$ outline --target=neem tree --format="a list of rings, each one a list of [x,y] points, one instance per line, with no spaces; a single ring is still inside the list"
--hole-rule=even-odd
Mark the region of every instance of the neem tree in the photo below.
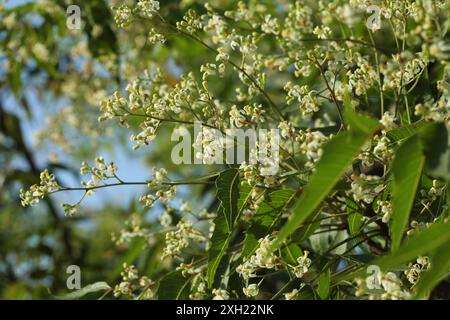
[[[71,45],[70,59],[81,59],[60,78],[60,90],[72,99],[74,105],[55,116],[51,127],[39,136],[68,147],[67,126],[94,136],[107,127],[114,142],[114,125],[127,128],[137,156],[148,157],[155,167],[139,181],[128,181],[113,163],[100,157],[83,162],[80,173],[88,176],[79,187],[63,186],[49,170],[41,172],[40,182],[20,192],[23,206],[34,205],[52,193],[82,191],[79,202],[63,205],[68,216],[83,214],[82,200],[101,188],[143,185],[147,187],[127,227],[112,239],[120,245],[132,243],[142,255],[154,254],[153,269],[138,270],[133,264],[124,265],[122,281],[114,287],[114,295],[133,298],[188,299],[284,298],[289,299],[344,299],[365,298],[402,299],[449,296],[434,288],[445,286],[450,266],[450,226],[448,222],[450,198],[450,151],[449,142],[450,86],[449,1],[373,1],[357,0],[313,1],[220,2],[202,5],[198,1],[164,2],[143,0],[110,6],[116,27],[110,27],[94,3],[82,7],[86,33],[65,38]],[[262,174],[266,163],[176,166],[172,163],[170,135],[173,130],[192,131],[196,122],[206,129],[224,132],[229,128],[280,129],[278,173],[270,175]],[[64,40],[49,45],[35,41],[25,53],[52,76],[53,58],[50,52]],[[201,159],[205,164],[222,149],[212,134],[194,136],[193,147],[202,147]],[[110,288],[102,283],[77,292],[72,297]],[[38,8],[43,16],[65,13],[60,7],[54,11],[42,4]],[[76,113],[82,106],[99,104],[99,115],[94,111]],[[20,14],[3,9],[3,24]],[[159,217],[150,224],[141,218],[147,211]],[[11,65],[11,85],[19,62]],[[8,35],[17,32],[15,23],[9,23]],[[196,195],[200,200],[187,202],[185,194]],[[97,118],[104,125],[97,128],[92,119]],[[13,37],[6,47],[12,53]],[[64,120],[73,115],[73,125]]]

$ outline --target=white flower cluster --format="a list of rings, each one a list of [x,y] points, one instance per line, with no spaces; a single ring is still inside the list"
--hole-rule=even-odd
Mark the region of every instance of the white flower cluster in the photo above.
[[[228,38],[230,33],[227,30],[227,23],[223,17],[215,13],[209,2],[204,5],[208,12],[208,15],[202,16],[207,20],[204,25],[203,30],[207,33],[211,34],[211,39],[214,44],[223,43],[227,42],[223,40]]]
[[[202,242],[206,242],[206,237],[198,230],[193,227],[192,221],[182,218],[178,223],[175,230],[167,232],[165,238],[165,246],[162,255],[162,260],[168,257],[173,258],[181,258],[182,251],[189,246],[190,241]]]
[[[316,26],[313,31],[313,34],[318,35],[316,36],[320,39],[328,39],[332,37],[332,30],[327,26]]]
[[[229,294],[226,290],[222,289],[213,289],[212,292],[213,296],[213,300],[228,300],[229,298]]]
[[[163,168],[153,168],[152,173],[152,179],[149,180],[147,184],[148,188],[154,192],[140,197],[140,202],[146,207],[150,207],[158,200],[165,204],[170,200],[173,200],[176,192],[176,186],[172,185],[168,182],[167,171]]]
[[[292,291],[284,294],[285,301],[286,300],[295,300],[299,292],[299,290],[297,289],[293,289]]]
[[[411,263],[408,265],[409,269],[404,271],[408,281],[413,285],[419,280],[421,273],[427,270],[431,267],[431,264],[428,257],[426,256],[421,256],[417,258],[416,263]]]
[[[219,130],[207,127],[202,127],[202,130],[198,134],[193,144],[194,149],[199,151],[195,155],[196,158],[200,160],[205,164],[219,163],[217,161],[222,161],[223,153],[226,147],[226,141],[223,136]]]
[[[377,201],[378,209],[379,212],[382,216],[382,222],[384,223],[388,223],[391,218],[392,214],[392,204],[388,201],[383,201],[379,200]]]
[[[280,134],[282,138],[290,140],[294,138],[296,138],[296,131],[292,123],[291,123],[287,121],[281,121],[278,126],[278,127],[280,130]]]
[[[302,38],[304,33],[308,34],[312,33],[314,28],[313,19],[313,11],[311,7],[306,5],[300,1],[295,1],[295,3],[289,5],[288,15],[284,22],[284,25],[282,29],[282,37],[294,42]]]
[[[123,114],[123,110],[127,105],[127,100],[123,97],[122,97],[118,91],[115,91],[113,95],[104,99],[100,103],[100,110],[102,114],[98,119],[98,121],[102,121],[112,119],[118,115]]]
[[[154,298],[155,294],[153,290],[152,290],[155,284],[152,280],[145,276],[139,276],[138,271],[133,265],[127,265],[127,263],[123,263],[123,271],[121,272],[122,280],[119,284],[114,287],[114,296],[118,297],[122,295],[132,297],[138,299],[143,299],[148,300]]]
[[[308,160],[306,164],[307,167],[313,167],[313,164],[317,162],[321,157],[323,153],[322,145],[330,138],[325,136],[322,132],[318,131],[307,131],[302,138],[303,142],[300,146],[300,150],[305,154]]]
[[[118,27],[123,28],[124,28],[130,25],[132,21],[132,10],[129,6],[125,5],[121,5],[118,7],[114,7],[112,8],[113,12],[113,16],[114,20]]]
[[[117,167],[112,161],[108,165],[103,157],[96,157],[94,166],[90,166],[88,163],[83,161],[80,170],[80,175],[86,175],[90,174],[90,179],[86,182],[82,180],[82,185],[86,188],[91,188],[97,186],[99,182],[116,177]],[[92,194],[94,190],[89,190],[87,194]]]
[[[74,204],[64,203],[62,205],[65,216],[67,216],[71,217],[78,213],[80,209],[80,204],[78,203]]]
[[[382,178],[378,176],[374,176],[370,175],[361,174],[358,176],[352,176],[353,180],[351,184],[351,190],[348,191],[353,197],[356,202],[362,201],[370,205],[378,195],[384,188],[384,186]]]
[[[259,293],[259,288],[258,284],[249,284],[243,288],[243,292],[246,297],[256,297]]]
[[[428,63],[425,59],[418,57],[415,58],[413,54],[409,51],[405,51],[400,54],[394,55],[392,60],[389,60],[384,66],[384,64],[380,66],[380,70],[384,77],[383,86],[383,91],[392,90],[397,90],[405,85],[414,81],[416,77],[420,76],[421,73],[427,65]]]
[[[385,112],[382,116],[380,122],[386,131],[392,129],[397,126],[396,125],[394,121],[395,121],[395,117],[392,113],[388,112]]]
[[[150,119],[150,120],[142,122],[140,125],[142,131],[137,134],[134,134],[130,136],[130,140],[136,143],[133,147],[133,150],[136,150],[142,147],[142,146],[149,145],[151,141],[155,140],[157,130],[159,127],[161,122],[159,120],[155,119]]]
[[[369,167],[377,163],[380,165],[388,164],[393,159],[394,155],[395,147],[396,143],[390,140],[388,136],[383,129],[382,134],[374,136],[371,142],[366,145],[362,150],[358,157],[362,162],[360,163],[364,166]]]
[[[160,9],[160,5],[158,1],[150,0],[139,0],[134,8],[128,6],[124,4],[117,7],[112,7],[113,17],[115,22],[119,28],[125,28],[129,26],[133,21],[133,13],[137,14],[145,18],[152,18],[158,11]]]
[[[346,73],[349,78],[349,84],[350,88],[354,90],[357,96],[365,95],[368,89],[372,87],[378,80],[378,74],[374,67],[364,58],[359,55],[357,56],[356,63],[357,66],[355,70],[350,70]]]
[[[229,110],[230,123],[232,127],[236,127],[238,128],[252,124],[259,124],[265,122],[265,110],[263,109],[261,104],[255,104],[251,105],[245,105],[241,110],[235,105],[232,106],[230,112]]]
[[[122,97],[117,90],[113,95],[102,100],[100,104],[100,110],[103,114],[99,117],[99,121],[102,121],[118,117],[121,125],[128,126],[128,116],[138,116],[144,120],[138,125],[142,130],[138,133],[130,136],[130,140],[136,142],[133,149],[136,150],[145,145],[147,145],[156,137],[156,133],[161,123],[158,117],[164,117],[169,111],[178,111],[171,102],[171,98],[169,95],[167,85],[161,84],[162,75],[160,70],[156,70],[151,77],[147,71],[145,79],[137,79],[131,82],[126,86],[127,98]]]
[[[437,82],[437,88],[440,93],[438,100],[434,100],[431,96],[427,95],[423,98],[423,102],[419,103],[415,106],[415,115],[423,117],[426,121],[449,121],[450,117],[450,64],[446,64],[443,71],[443,75],[442,79]]]
[[[38,204],[39,200],[44,198],[47,195],[60,189],[60,187],[57,182],[55,176],[46,169],[40,173],[40,183],[32,185],[29,190],[20,189],[20,194],[21,202],[22,206],[33,206]]]
[[[178,29],[183,31],[189,34],[193,34],[197,31],[202,29],[202,23],[201,18],[198,14],[194,9],[191,9],[187,11],[187,12],[184,16],[182,21],[178,22],[177,22],[176,26]]]
[[[183,277],[187,278],[191,278],[191,291],[189,295],[189,300],[201,300],[207,298],[208,295],[207,290],[207,286],[206,279],[205,275],[206,265],[200,265],[193,263],[185,264],[187,263],[181,263],[176,269],[177,271],[181,271]]]
[[[379,271],[375,276],[371,276],[366,278],[365,280],[361,279],[356,279],[355,282],[357,283],[358,287],[355,294],[356,294],[357,298],[369,293],[369,300],[405,300],[411,298],[411,293],[407,290],[403,288],[404,286],[402,282],[395,273],[391,272],[384,273]],[[375,288],[380,285],[379,289],[374,291],[368,288]]]
[[[254,254],[251,256],[236,268],[236,272],[241,276],[247,285],[248,288],[248,281],[252,278],[256,277],[256,271],[261,268],[268,269],[273,269],[277,268],[280,264],[280,258],[278,257],[272,252],[269,249],[272,242],[270,235],[269,235],[264,238],[259,239],[259,245]]]
[[[376,143],[373,149],[373,154],[377,159],[383,163],[387,163],[392,160],[394,156],[394,152],[393,147],[394,145],[386,135],[384,135],[378,136],[378,135],[374,137],[374,143]]]
[[[150,0],[139,0],[136,6],[138,13],[147,18],[152,18],[156,12],[160,9],[160,5],[158,1]]]
[[[301,278],[307,273],[312,262],[310,258],[308,258],[309,252],[305,250],[303,256],[298,257],[297,260],[297,265],[293,266],[291,266],[293,272],[297,278]]]
[[[236,105],[233,105],[229,113],[230,120],[230,124],[235,127],[239,128],[245,125],[246,123],[246,119],[243,113],[243,110],[238,110]]]
[[[164,36],[156,31],[153,27],[149,32],[148,35],[148,39],[151,44],[159,44],[157,43],[163,44],[166,40]]]
[[[261,25],[261,30],[266,33],[269,34],[278,35],[280,32],[280,26],[278,20],[270,15],[271,14],[267,14],[266,16],[265,14],[264,20]]]
[[[300,103],[299,107],[303,114],[304,115],[309,115],[318,111],[319,111],[319,103],[317,97],[317,92],[309,89],[309,87],[305,85],[301,87],[299,85],[295,85],[289,82],[284,86],[284,90],[287,91],[287,95],[286,99],[288,104],[292,104],[296,99]]]

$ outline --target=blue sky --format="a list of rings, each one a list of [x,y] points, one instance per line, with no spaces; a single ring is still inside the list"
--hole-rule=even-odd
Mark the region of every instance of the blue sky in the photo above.
[[[42,150],[33,145],[33,137],[36,131],[45,127],[45,118],[49,110],[56,110],[55,105],[63,106],[65,101],[57,101],[53,100],[43,103],[37,97],[32,88],[26,88],[24,93],[27,97],[29,103],[32,110],[33,117],[29,120],[13,96],[9,96],[5,102],[5,108],[9,111],[14,113],[21,118],[23,134],[26,143],[33,152],[35,158],[42,169],[48,161],[48,149]],[[103,150],[98,153],[108,161],[114,161],[119,168],[121,177],[125,180],[132,181],[138,181],[148,179],[151,175],[150,169],[142,163],[139,156],[139,152],[132,152],[130,142],[130,148],[126,151],[127,148],[117,148],[111,152]],[[126,187],[110,188],[97,191],[95,196],[87,198],[84,202],[84,206],[96,206],[108,202],[128,206],[131,199],[139,196],[145,188],[139,187],[128,186]],[[67,186],[79,186],[80,182],[75,180],[71,175],[58,172],[58,176]],[[76,201],[81,194],[77,192],[58,194],[56,198],[66,201]],[[28,0],[6,0],[6,6],[11,7],[34,1]],[[67,155],[60,151],[56,147],[50,152],[55,152],[59,157],[62,163],[67,163]],[[16,159],[14,163],[15,167],[22,167],[27,165],[20,159]],[[85,161],[92,163],[97,155],[93,154],[91,159],[85,159]],[[71,163],[76,168],[81,164]]]

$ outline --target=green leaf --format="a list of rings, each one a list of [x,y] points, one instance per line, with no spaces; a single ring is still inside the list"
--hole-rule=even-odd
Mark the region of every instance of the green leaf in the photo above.
[[[94,293],[94,292],[111,290],[111,287],[105,282],[98,282],[91,284],[84,287],[78,290],[74,291],[62,296],[57,296],[54,298],[61,300],[73,300],[81,298],[86,295],[90,293]]]
[[[284,189],[282,190],[277,190],[270,193],[266,196],[264,200],[259,206],[257,211],[252,219],[252,223],[245,236],[241,257],[246,258],[253,254],[258,246],[258,240],[271,233],[274,228],[280,220],[282,213],[295,196],[295,191],[291,189]]]
[[[391,250],[396,250],[400,245],[413,205],[425,159],[420,148],[420,141],[418,135],[413,135],[400,146],[396,152],[394,161],[392,165],[392,201],[393,209],[391,229],[391,235],[392,239]]]
[[[207,282],[209,287],[213,286],[218,277],[216,273],[227,250],[232,234],[232,229],[237,221],[249,199],[251,194],[252,188],[245,188],[240,189],[238,170],[234,169],[230,169],[221,173],[217,179],[216,183],[217,187],[217,196],[221,204],[218,211],[217,216],[214,220],[215,228],[211,240],[211,245],[208,254]],[[228,221],[234,221],[230,226]]]
[[[312,176],[302,195],[295,205],[292,216],[280,231],[278,236],[271,249],[274,250],[279,247],[286,238],[295,231],[297,227],[303,223],[310,215],[314,213],[322,202],[328,195],[358,154],[364,145],[370,138],[377,128],[379,124],[374,120],[349,112],[348,122],[353,131],[349,131],[339,134],[327,143],[324,148],[324,153],[321,159],[317,164],[315,173]]]
[[[318,285],[317,292],[320,298],[323,299],[327,299],[329,295],[330,289],[331,276],[330,269],[328,269],[321,273],[318,281]]]
[[[217,197],[223,210],[222,212],[224,215],[228,229],[231,231],[238,216],[238,208],[239,186],[239,171],[236,169],[228,169],[220,174],[216,181],[217,193]]]
[[[448,182],[446,186],[447,193],[446,197],[447,203],[447,207],[446,209],[443,213],[443,215],[448,217],[450,214],[450,182]]]
[[[209,288],[213,286],[216,274],[217,269],[222,259],[225,254],[229,244],[231,237],[231,233],[228,229],[223,209],[219,210],[217,217],[214,220],[214,224],[215,226],[213,234],[211,238],[211,246],[209,250],[208,257],[207,280]]]
[[[304,286],[297,295],[296,294],[295,300],[316,300],[316,292],[309,286]]]
[[[238,220],[242,213],[251,197],[254,186],[251,186],[247,184],[242,184],[239,186],[239,190],[238,207]]]
[[[448,242],[436,249],[431,256],[431,264],[430,269],[422,273],[416,287],[415,299],[427,298],[434,287],[447,276],[449,275],[450,269],[450,242]]]
[[[158,291],[158,300],[185,300],[189,298],[190,287],[189,285],[192,278],[186,278],[183,276],[181,271],[176,271],[166,274],[160,281]]]
[[[422,128],[426,123],[422,120],[417,122],[416,123],[401,127],[395,128],[387,132],[387,137],[392,141],[397,142],[395,141],[400,141],[408,138],[417,133],[421,127]]]
[[[363,215],[357,210],[359,209],[356,203],[350,199],[346,199],[346,203],[348,216],[348,225],[350,233],[351,236],[355,236],[359,234],[360,232],[361,227],[363,224]]]
[[[297,265],[298,263],[297,259],[303,255],[303,251],[302,250],[298,245],[294,243],[290,243],[289,245],[282,248],[281,251],[281,257],[282,255],[284,261],[292,265]]]
[[[444,123],[433,123],[423,128],[419,133],[420,139],[421,139],[423,152],[426,158],[426,168],[428,173],[435,177],[450,181],[450,133],[447,129]]]
[[[319,228],[322,222],[321,218],[322,210],[321,212],[322,207],[319,207],[315,214],[313,214],[307,218],[303,224],[293,233],[291,237],[293,241],[297,242],[297,243],[307,239]]]
[[[404,242],[404,244],[397,250],[387,255],[374,260],[371,264],[379,266],[381,270],[388,271],[402,264],[407,263],[417,258],[418,256],[426,254],[432,251],[438,247],[449,242],[450,240],[450,223],[436,223],[424,230],[419,232]],[[364,277],[366,270],[361,269],[342,276],[335,279],[336,283],[340,281],[352,280],[358,277]]]

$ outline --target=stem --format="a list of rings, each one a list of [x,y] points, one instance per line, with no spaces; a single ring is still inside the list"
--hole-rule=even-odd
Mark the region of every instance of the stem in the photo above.
[[[345,123],[342,110],[341,109],[338,102],[333,89],[331,87],[327,79],[324,71],[321,64],[316,59],[315,63],[318,68],[330,93],[335,104],[337,109],[339,118],[341,123],[341,129],[345,130]]]
[[[49,193],[50,194],[66,191],[85,191],[87,192],[93,190],[111,187],[129,185],[127,186],[148,185],[149,182],[143,181],[131,182],[127,182],[121,181],[123,182],[112,183],[110,184],[98,185],[90,187],[62,187],[59,189]],[[213,181],[175,181],[171,182],[163,182],[162,184],[167,186],[184,185],[198,185],[213,184]]]
[[[376,49],[374,49],[374,56],[376,64],[378,76],[378,81],[380,100],[380,105],[381,117],[383,116],[384,112],[384,98],[382,88],[382,77],[381,73],[379,60],[378,53]],[[375,42],[373,38],[372,32],[368,29],[368,33],[373,47],[375,47]]]

